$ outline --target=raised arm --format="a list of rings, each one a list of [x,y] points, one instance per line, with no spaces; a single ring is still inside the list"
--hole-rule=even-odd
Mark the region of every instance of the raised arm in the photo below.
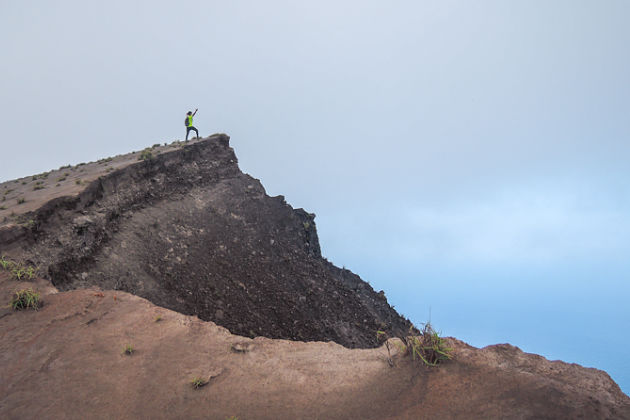
[[[194,113],[191,115],[194,116],[198,110],[197,108]]]

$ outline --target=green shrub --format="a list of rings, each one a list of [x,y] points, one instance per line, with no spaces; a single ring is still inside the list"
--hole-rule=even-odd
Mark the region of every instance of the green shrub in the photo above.
[[[131,346],[133,345],[128,344],[124,347],[123,352],[123,354],[130,355],[132,355],[135,351],[135,349]]]
[[[26,202],[25,198],[21,197],[17,199],[17,203],[18,205],[22,204]]]
[[[140,154],[138,158],[138,160],[149,160],[153,158],[153,156],[150,148],[145,148]]]
[[[30,288],[26,289],[15,291],[14,296],[11,302],[11,305],[14,310],[18,310],[30,308],[36,310],[40,308],[42,303],[41,298],[39,293]]]

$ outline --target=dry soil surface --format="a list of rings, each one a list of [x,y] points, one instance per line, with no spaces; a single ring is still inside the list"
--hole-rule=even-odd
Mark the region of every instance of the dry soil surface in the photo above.
[[[455,339],[448,339],[454,348],[454,360],[438,368],[425,368],[393,348],[394,367],[389,366],[386,348],[352,350],[333,343],[313,342],[309,343],[261,338],[251,339],[233,335],[218,325],[155,306],[146,300],[123,292],[93,289],[59,293],[44,280],[17,282],[0,272],[0,300],[7,303],[15,288],[35,287],[44,293],[44,305],[40,310],[13,311],[5,306],[0,315],[0,418],[137,419],[225,419],[235,415],[239,420],[254,419],[449,419],[453,418],[516,419],[630,419],[630,400],[604,372],[559,362],[551,362],[539,356],[524,353],[509,344],[477,349]],[[195,390],[191,383],[195,377],[208,383]],[[134,351],[130,356],[123,352],[128,344]]]

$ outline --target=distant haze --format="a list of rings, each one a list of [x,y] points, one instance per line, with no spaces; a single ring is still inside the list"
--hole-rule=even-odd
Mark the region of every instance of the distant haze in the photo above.
[[[630,288],[630,48],[630,2],[622,1],[323,1],[309,3],[285,1],[126,2],[32,1],[0,3],[0,114],[1,140],[0,181],[38,173],[67,164],[93,160],[184,137],[184,112],[200,108],[194,123],[203,135],[228,132],[243,170],[260,179],[270,195],[284,194],[290,204],[316,213],[323,254],[336,264],[346,266],[386,293],[391,304],[418,324],[430,318],[440,330],[478,346],[508,341],[527,351],[607,370],[627,394],[630,390],[630,365],[627,360]],[[593,345],[606,347],[606,353],[592,352]]]

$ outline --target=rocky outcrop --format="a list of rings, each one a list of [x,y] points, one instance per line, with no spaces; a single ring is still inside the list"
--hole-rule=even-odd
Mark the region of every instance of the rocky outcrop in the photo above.
[[[241,172],[227,136],[217,135],[195,142],[152,147],[150,160],[134,153],[0,184],[3,203],[0,212],[0,254],[38,266],[44,278],[18,282],[0,269],[0,301],[8,302],[14,290],[32,286],[44,295],[43,307],[36,311],[16,311],[0,306],[0,418],[40,417],[45,418],[116,418],[367,419],[630,419],[630,400],[605,372],[528,354],[507,343],[478,349],[453,338],[446,338],[454,358],[438,368],[426,367],[400,349],[401,341],[388,341],[389,346],[376,347],[376,330],[388,330],[389,336],[404,335],[411,325],[391,308],[384,297],[350,271],[336,267],[321,256],[313,214],[289,206],[282,197],[268,197],[259,181]],[[208,383],[195,391],[190,383],[195,377]],[[132,355],[122,354],[127,345],[135,349]]]
[[[348,347],[372,347],[377,345],[376,330],[389,330],[392,335],[405,334],[411,325],[389,306],[383,294],[377,294],[370,286],[348,270],[338,268],[322,258],[313,214],[289,206],[282,196],[269,197],[259,181],[241,172],[227,135],[216,135],[204,140],[169,149],[147,160],[134,162],[108,173],[104,171],[76,195],[53,198],[22,218],[31,222],[3,227],[1,241],[6,252],[36,264],[60,291],[99,285],[103,289],[122,290],[143,297],[160,306],[215,322],[236,334],[308,341],[334,341]]]

